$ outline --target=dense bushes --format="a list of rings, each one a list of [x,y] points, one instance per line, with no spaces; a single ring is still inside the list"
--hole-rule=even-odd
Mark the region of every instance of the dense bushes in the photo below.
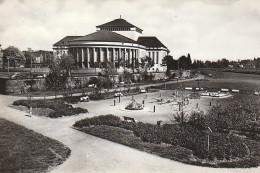
[[[131,123],[123,121],[120,121],[120,118],[112,115],[102,115],[102,116],[84,119],[76,122],[74,126],[79,128],[93,126],[91,125],[97,126],[102,125],[118,127],[133,131],[134,135],[141,138],[143,142],[147,142],[157,144],[165,143],[167,144],[171,144],[175,146],[181,146],[186,148],[192,150],[195,156],[202,159],[208,159],[212,160],[215,158],[221,160],[225,158],[229,160],[230,158],[243,157],[247,156],[247,151],[245,146],[238,138],[231,136],[226,135],[228,134],[214,133],[210,133],[210,150],[208,150],[207,141],[207,134],[205,130],[199,129],[188,123],[181,126],[176,124],[167,124],[160,126],[139,122],[140,123]]]
[[[207,114],[206,116],[202,115],[195,117],[194,115],[194,120],[190,119],[190,123],[196,126],[197,127],[208,127],[208,126],[215,131],[220,132],[234,130],[240,131],[244,133],[248,133],[255,134],[260,133],[259,122],[259,114],[260,112],[259,101],[253,100],[255,101],[249,100],[244,100],[240,101],[233,101],[228,105],[224,107],[222,106],[216,106],[211,109]]]
[[[119,126],[120,122],[120,118],[116,116],[110,114],[108,115],[104,115],[98,116],[91,118],[84,119],[76,122],[75,123],[73,126],[78,127],[80,128],[89,126],[94,125],[102,125],[115,126]]]
[[[86,113],[89,112],[85,109],[81,108],[77,107],[79,108],[62,109],[60,110],[55,110],[55,112],[50,113],[49,116],[51,118],[55,118],[65,116],[69,116],[78,114],[82,113]]]
[[[33,109],[34,108],[47,108],[52,109],[55,111],[51,113],[50,112],[49,117],[54,118],[65,116],[69,116],[77,114],[89,112],[85,109],[81,108],[73,108],[72,105],[65,103],[68,102],[74,102],[74,100],[69,97],[69,98],[50,99],[32,100],[33,101],[27,100],[18,100],[13,102],[13,105],[20,106],[18,105],[25,106],[29,109],[31,105]]]

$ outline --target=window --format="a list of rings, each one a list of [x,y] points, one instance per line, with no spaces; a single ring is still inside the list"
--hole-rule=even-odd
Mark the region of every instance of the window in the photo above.
[[[149,52],[148,51],[148,56],[151,57],[151,53]]]

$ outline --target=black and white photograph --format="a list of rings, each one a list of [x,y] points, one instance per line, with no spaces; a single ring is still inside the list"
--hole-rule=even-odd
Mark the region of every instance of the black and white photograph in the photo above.
[[[0,0],[0,173],[7,173],[260,173],[260,0],[254,0],[39,0]]]

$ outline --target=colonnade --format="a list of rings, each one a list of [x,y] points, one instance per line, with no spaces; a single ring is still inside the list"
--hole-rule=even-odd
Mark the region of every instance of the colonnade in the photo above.
[[[78,67],[83,68],[87,68],[106,67],[108,63],[108,62],[112,62],[116,68],[122,67],[131,68],[135,68],[135,65],[137,60],[140,56],[140,54],[139,49],[123,48],[118,48],[98,47],[74,47],[70,48],[69,47],[69,51],[73,56],[76,60],[76,63]]]

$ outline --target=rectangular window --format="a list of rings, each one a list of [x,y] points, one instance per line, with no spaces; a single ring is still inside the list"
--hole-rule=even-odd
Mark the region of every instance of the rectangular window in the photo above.
[[[152,53],[148,52],[148,55],[151,59],[151,54]]]

